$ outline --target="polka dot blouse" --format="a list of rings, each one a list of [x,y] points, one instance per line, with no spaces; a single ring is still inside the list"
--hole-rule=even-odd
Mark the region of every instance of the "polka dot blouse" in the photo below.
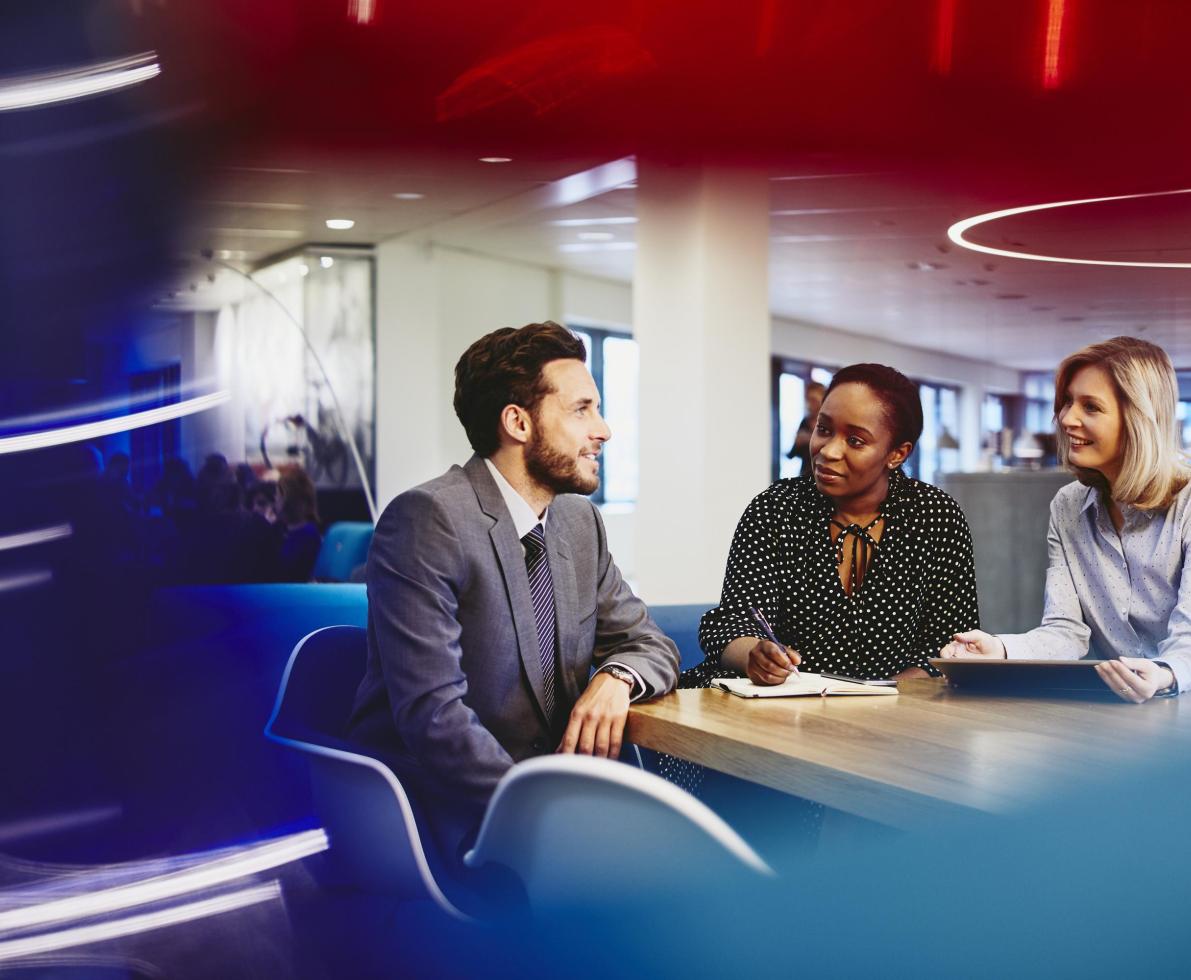
[[[751,502],[737,526],[730,551],[720,605],[703,615],[698,636],[708,659],[683,675],[682,687],[706,687],[712,679],[733,673],[719,665],[720,652],[735,638],[762,634],[747,612],[750,606],[760,609],[780,639],[801,653],[804,669],[866,679],[887,678],[906,668],[919,667],[936,674],[928,663],[956,632],[979,627],[971,536],[959,504],[937,487],[907,478],[899,469],[891,474],[889,492],[880,509],[885,522],[872,562],[859,587],[849,596],[839,578],[836,547],[828,529],[834,506],[809,476],[775,482]]]

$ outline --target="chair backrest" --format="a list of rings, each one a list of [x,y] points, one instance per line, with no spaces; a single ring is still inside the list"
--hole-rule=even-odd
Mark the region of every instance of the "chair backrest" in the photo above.
[[[538,911],[606,900],[624,903],[626,895],[647,904],[677,889],[718,888],[729,878],[770,878],[774,873],[758,854],[718,816],[691,795],[661,778],[615,761],[575,755],[537,757],[515,766],[501,781],[487,810],[475,847],[464,857],[467,866],[478,869],[493,863],[509,869],[520,879],[532,908]]]
[[[367,522],[336,522],[328,528],[322,542],[312,574],[313,580],[328,582],[350,582],[353,570],[365,563],[373,534],[374,526]]]
[[[709,607],[705,604],[687,604],[683,605],[655,605],[650,607],[650,613],[661,630],[674,641],[681,655],[681,669],[686,670],[702,662],[705,657],[698,643],[698,629],[701,618]]]
[[[366,629],[361,627],[341,625],[321,628],[310,633],[298,642],[291,654],[283,675],[273,713],[266,727],[266,734],[274,738],[281,737],[345,748],[341,741],[359,685],[365,673],[367,652]]]
[[[431,870],[409,798],[391,768],[354,746],[343,736],[357,689],[366,665],[366,629],[352,626],[332,626],[313,631],[297,644],[286,667],[274,710],[264,732],[272,740],[307,754],[316,807],[330,840],[331,857],[353,885],[379,890],[396,898],[432,901],[451,917],[466,921],[469,917],[457,909],[441,890]]]

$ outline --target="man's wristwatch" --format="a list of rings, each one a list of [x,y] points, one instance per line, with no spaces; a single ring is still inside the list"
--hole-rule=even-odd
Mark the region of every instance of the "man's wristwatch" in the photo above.
[[[600,672],[608,674],[628,684],[631,693],[637,684],[634,675],[628,670],[618,665],[611,665],[602,668]]]

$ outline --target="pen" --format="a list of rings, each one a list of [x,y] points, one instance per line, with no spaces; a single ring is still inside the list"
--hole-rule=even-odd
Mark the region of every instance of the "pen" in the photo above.
[[[759,609],[755,607],[749,607],[750,613],[757,624],[762,630],[766,638],[773,642],[785,650],[786,646],[778,637]],[[796,665],[790,663],[790,669],[795,676],[799,676],[799,671]]]

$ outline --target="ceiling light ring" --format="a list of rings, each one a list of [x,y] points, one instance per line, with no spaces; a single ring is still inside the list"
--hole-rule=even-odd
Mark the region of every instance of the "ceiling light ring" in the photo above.
[[[1022,206],[995,211],[966,218],[951,225],[947,230],[947,236],[952,242],[967,249],[997,256],[1034,261],[1081,265],[1134,268],[1168,268],[1191,269],[1191,262],[1158,262],[1090,259],[1048,255],[1004,249],[977,243],[964,238],[964,233],[977,226],[1008,217],[1041,211],[1084,205],[1185,194],[1191,194],[1191,188],[1090,198]]]

